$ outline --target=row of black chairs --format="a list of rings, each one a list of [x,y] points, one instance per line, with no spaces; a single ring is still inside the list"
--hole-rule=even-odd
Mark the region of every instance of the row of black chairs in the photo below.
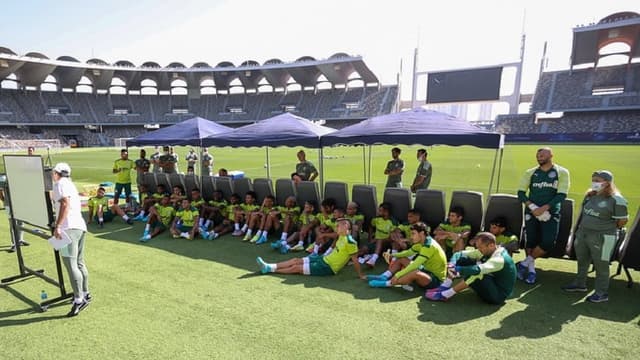
[[[164,184],[168,190],[177,185],[181,186],[189,196],[192,189],[197,188],[201,190],[203,198],[210,200],[216,190],[222,191],[224,198],[228,200],[233,192],[243,196],[249,191],[256,192],[258,204],[262,202],[266,195],[275,195],[277,205],[283,205],[287,197],[294,196],[301,208],[308,199],[320,205],[321,199],[318,182],[303,181],[296,186],[291,179],[276,179],[274,189],[271,179],[263,178],[239,178],[174,174],[158,174],[148,173],[143,175],[143,180],[153,192],[158,184]],[[483,193],[472,191],[453,191],[448,209],[455,207],[463,207],[465,214],[465,221],[471,225],[472,236],[481,230],[488,231],[492,220],[497,217],[504,217],[507,221],[507,230],[519,237],[523,249],[526,242],[523,207],[517,196],[510,194],[491,194],[484,207]],[[422,219],[432,230],[445,220],[448,214],[446,203],[446,196],[443,191],[433,189],[419,190],[413,199],[409,189],[399,188],[385,188],[383,195],[383,202],[391,203],[391,215],[400,222],[406,222],[409,210],[415,207],[421,214]],[[372,185],[353,185],[349,200],[348,186],[345,182],[327,181],[324,187],[324,198],[334,198],[337,207],[345,208],[350,200],[359,204],[360,212],[365,216],[365,229],[377,212],[378,204],[376,187]],[[628,269],[640,269],[640,249],[638,221],[639,213],[627,233],[621,232],[618,243],[611,259],[620,262],[619,273],[622,266],[631,282]],[[548,253],[549,258],[575,259],[573,248],[574,218],[574,199],[565,199],[561,205],[561,217],[560,228],[554,249]]]

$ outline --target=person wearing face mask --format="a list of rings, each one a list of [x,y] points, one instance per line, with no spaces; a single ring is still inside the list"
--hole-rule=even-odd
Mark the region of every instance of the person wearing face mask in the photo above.
[[[417,157],[419,164],[413,183],[411,186],[411,191],[414,193],[421,189],[428,189],[431,181],[432,173],[432,165],[427,159],[428,154],[426,149],[422,148],[422,149],[417,150]]]
[[[592,184],[586,195],[582,205],[582,212],[577,225],[574,242],[574,247],[577,260],[577,274],[573,282],[563,287],[563,290],[570,292],[587,292],[586,281],[589,267],[592,262],[596,273],[594,288],[594,293],[586,298],[587,301],[596,303],[608,301],[609,272],[610,258],[616,243],[618,229],[624,226],[628,220],[627,202],[620,193],[613,182],[613,174],[606,170],[600,170],[592,173]]]
[[[520,181],[517,194],[520,201],[525,204],[526,251],[527,255],[525,260],[517,263],[517,278],[529,284],[535,284],[536,280],[535,260],[553,249],[559,232],[561,204],[568,194],[570,185],[570,175],[568,170],[553,162],[553,153],[550,147],[537,149],[536,158],[539,166],[528,169]]]
[[[159,166],[163,172],[168,174],[176,172],[176,159],[170,152],[169,146],[164,146],[162,155],[159,158]]]

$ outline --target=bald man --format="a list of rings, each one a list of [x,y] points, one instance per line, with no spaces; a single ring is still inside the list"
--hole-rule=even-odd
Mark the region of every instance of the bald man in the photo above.
[[[553,153],[551,148],[545,147],[537,150],[536,155],[538,166],[527,170],[521,180],[518,189],[518,199],[525,204],[526,248],[527,258],[517,264],[517,278],[533,285],[536,281],[535,260],[553,249],[559,230],[561,204],[567,196],[570,185],[570,176],[569,171],[553,162]]]

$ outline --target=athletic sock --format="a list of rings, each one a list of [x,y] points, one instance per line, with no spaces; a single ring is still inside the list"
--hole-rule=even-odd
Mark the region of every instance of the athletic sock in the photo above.
[[[313,253],[316,254],[318,253],[320,247],[319,245],[314,243],[313,249]]]
[[[234,223],[234,227],[235,231],[239,231],[240,230],[240,226],[239,223]]]
[[[129,220],[129,216],[125,214],[125,215],[122,216],[123,220],[125,221]]]
[[[249,237],[251,237],[252,233],[252,229],[248,229],[246,232],[246,236]]]
[[[387,287],[391,287],[392,283],[391,285],[391,280],[387,280],[385,284],[386,284]]]
[[[374,265],[377,261],[379,256],[377,255],[379,254],[373,254],[369,260],[368,262],[374,263]]]
[[[199,227],[203,227],[204,223],[204,219],[202,218],[200,218],[199,221]]]
[[[99,219],[100,224],[101,223],[105,221],[104,220],[101,216]]]
[[[288,236],[288,233],[287,232],[282,232],[281,239],[281,240],[285,240],[285,242]]]
[[[535,269],[535,260],[533,260],[529,262],[528,267],[528,271],[531,272],[535,273],[536,272]]]
[[[143,210],[141,210],[139,214],[141,216],[139,217],[144,217],[145,215],[145,211]]]
[[[449,289],[444,291],[443,290],[442,294],[444,297],[449,298],[455,295],[456,293],[457,292],[453,289]]]
[[[441,286],[447,287],[451,287],[452,283],[452,279],[448,278],[447,278],[442,282]]]
[[[150,229],[150,224],[146,224],[144,229],[146,230],[144,231],[149,231]]]
[[[211,220],[207,219],[204,223],[204,227],[207,228],[211,225]]]
[[[248,225],[246,224],[245,223],[241,229],[241,231],[246,232],[248,228]]]
[[[394,275],[388,270],[383,273],[380,275],[388,279],[389,279]]]
[[[324,252],[323,256],[326,256],[330,254],[334,249],[331,247],[330,247]]]

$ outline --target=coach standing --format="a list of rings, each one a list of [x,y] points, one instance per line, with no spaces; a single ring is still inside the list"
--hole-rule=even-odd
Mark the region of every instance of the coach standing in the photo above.
[[[399,158],[401,151],[398,147],[394,147],[391,151],[392,156],[392,160],[389,161],[383,173],[388,176],[386,188],[402,188],[402,176],[404,169],[404,161]]]
[[[518,263],[517,278],[533,285],[536,281],[535,260],[553,249],[559,230],[561,204],[568,194],[570,183],[570,176],[568,170],[552,162],[553,154],[551,148],[545,147],[537,150],[536,157],[539,166],[527,170],[520,182],[518,193],[519,200],[525,204],[526,250],[528,255],[525,260]]]
[[[55,224],[54,236],[58,239],[69,238],[72,242],[60,250],[64,264],[67,269],[74,294],[73,306],[67,316],[71,317],[75,316],[88,305],[91,299],[88,288],[88,272],[84,262],[84,249],[85,235],[87,228],[81,213],[81,204],[79,195],[76,187],[70,179],[71,169],[67,163],[57,163],[52,171],[53,189],[53,200],[57,216]]]
[[[296,165],[296,172],[300,178],[304,181],[314,181],[318,175],[318,171],[314,165],[310,161],[306,160],[306,156],[305,151],[301,150],[297,153],[297,157],[299,161]]]
[[[130,201],[131,191],[131,170],[135,167],[135,163],[128,158],[128,153],[127,149],[121,149],[120,155],[119,159],[115,160],[113,168],[113,173],[116,174],[116,180],[114,198],[114,204],[117,205],[119,200],[120,195],[124,189],[127,203]]]
[[[418,150],[416,156],[419,163],[413,183],[410,190],[414,193],[421,189],[428,189],[431,181],[433,169],[431,163],[427,159],[428,154],[426,149],[423,148]]]

